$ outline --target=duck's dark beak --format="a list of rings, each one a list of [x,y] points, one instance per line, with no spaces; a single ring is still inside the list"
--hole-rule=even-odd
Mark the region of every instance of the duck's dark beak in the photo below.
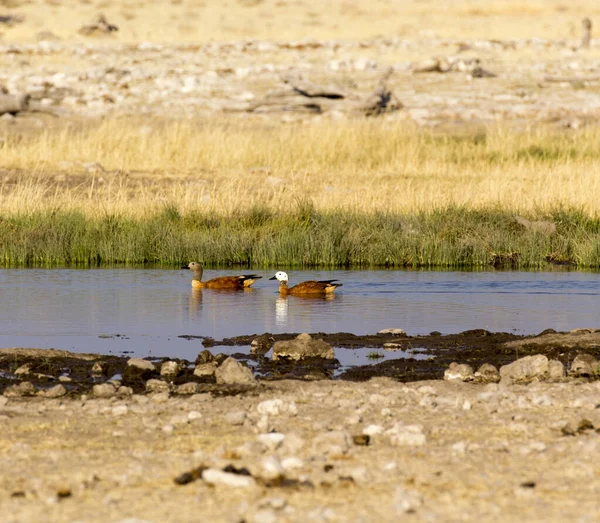
[[[272,276],[274,277],[269,278],[269,280],[276,280],[277,279],[276,276]]]
[[[187,266],[182,266],[181,269],[189,269],[189,267]]]

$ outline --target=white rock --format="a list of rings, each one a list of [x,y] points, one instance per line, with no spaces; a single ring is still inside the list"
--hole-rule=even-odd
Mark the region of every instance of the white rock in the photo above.
[[[67,392],[66,388],[61,384],[58,384],[44,391],[43,392],[43,396],[47,398],[56,398],[64,396]]]
[[[466,364],[459,364],[454,361],[444,373],[444,380],[453,381],[470,381],[474,380],[474,373],[473,369],[470,365]]]
[[[202,414],[200,412],[193,410],[194,411],[190,411],[187,416],[188,420],[193,421],[197,420],[202,418]]]
[[[259,474],[261,478],[265,480],[270,481],[276,480],[283,477],[285,471],[278,457],[276,456],[267,456],[261,461]]]
[[[167,361],[162,364],[160,372],[161,376],[169,378],[174,378],[180,373],[181,367],[179,363],[174,361]]]
[[[163,391],[165,392],[154,393],[151,397],[151,401],[156,404],[166,403],[168,400],[170,396],[168,391]]]
[[[384,431],[384,427],[380,425],[370,424],[362,430],[362,433],[366,435],[372,436],[376,436],[382,434]]]
[[[213,485],[222,485],[234,488],[249,488],[255,485],[255,481],[251,476],[241,475],[226,472],[216,469],[207,469],[202,474],[202,479],[207,483]]]
[[[294,417],[297,413],[297,409],[296,405],[294,401],[285,401],[281,399],[273,399],[264,401],[258,404],[257,409],[260,414],[276,416],[282,414],[286,414]]]
[[[420,446],[426,444],[426,437],[423,431],[422,425],[406,425],[399,423],[384,433],[390,437],[390,443],[395,446]]]
[[[17,376],[25,375],[30,373],[31,369],[31,365],[29,364],[25,364],[20,366],[14,371],[14,375]]]
[[[394,498],[394,502],[397,512],[404,513],[410,513],[414,512],[423,505],[423,498],[418,492],[401,487],[397,487]]]
[[[318,454],[331,454],[338,455],[345,454],[350,447],[351,439],[349,434],[344,431],[331,431],[320,434],[314,438],[312,447],[314,452]]]
[[[218,364],[214,361],[211,362],[198,364],[194,370],[194,375],[199,377],[204,376],[210,376],[214,375],[217,368],[218,368]]]
[[[237,384],[250,385],[256,383],[256,379],[249,368],[242,365],[233,358],[229,357],[216,369],[215,374],[217,384]]]
[[[266,434],[259,434],[257,438],[259,442],[263,444],[270,450],[274,450],[280,447],[286,438],[285,434],[279,433],[268,433]]]
[[[155,365],[151,362],[147,360],[140,358],[132,358],[127,361],[127,365],[138,368],[144,370],[153,371],[156,369]]]
[[[154,379],[150,379],[146,381],[145,387],[147,392],[152,393],[167,392],[171,389],[168,383],[162,380]]]
[[[113,416],[122,416],[127,414],[129,409],[128,409],[127,405],[119,405],[114,407],[113,407],[111,412]]]
[[[300,469],[304,467],[304,461],[297,457],[293,456],[290,456],[285,458],[281,461],[282,467],[287,471],[296,469]]]
[[[102,384],[94,385],[92,392],[94,396],[102,398],[108,398],[114,396],[116,392],[114,385],[107,383]]]
[[[397,328],[388,328],[380,330],[376,333],[380,335],[390,334],[395,335],[402,336],[406,335],[406,333],[403,329]]]
[[[229,412],[225,415],[225,422],[230,425],[236,426],[243,425],[245,421],[247,416],[245,411],[235,411]]]

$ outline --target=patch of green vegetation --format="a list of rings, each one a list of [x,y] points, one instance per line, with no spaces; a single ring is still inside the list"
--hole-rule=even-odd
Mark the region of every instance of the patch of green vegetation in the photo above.
[[[368,353],[367,358],[371,360],[375,360],[379,359],[384,358],[384,355],[382,353],[373,351],[373,352]]]
[[[208,266],[349,267],[429,267],[472,268],[490,266],[513,268],[539,268],[551,263],[576,265],[582,268],[600,268],[600,220],[577,209],[558,208],[542,216],[527,216],[531,220],[546,220],[556,225],[556,232],[549,233],[525,227],[516,222],[514,213],[497,209],[473,210],[452,206],[415,214],[365,213],[342,211],[319,211],[305,202],[299,202],[297,207],[283,212],[262,208],[234,212],[230,215],[204,215],[197,211],[187,214],[167,208],[148,218],[134,218],[113,213],[94,218],[78,212],[33,212],[21,215],[0,216],[0,254],[3,266],[37,266],[54,265],[99,266],[125,264],[158,264],[175,267],[194,259]]]

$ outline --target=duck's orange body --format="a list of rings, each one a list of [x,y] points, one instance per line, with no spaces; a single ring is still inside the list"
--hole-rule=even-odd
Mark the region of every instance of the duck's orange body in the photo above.
[[[212,289],[220,289],[241,290],[250,287],[256,280],[262,277],[254,274],[249,275],[227,276],[219,277],[206,281],[202,281],[203,269],[201,265],[196,262],[192,262],[186,267],[181,267],[184,269],[191,269],[194,273],[194,277],[192,281],[192,287],[199,289],[205,288]]]
[[[331,294],[335,291],[336,288],[344,285],[336,280],[310,281],[306,281],[298,284],[292,287],[288,287],[288,278],[286,273],[282,272],[278,272],[271,280],[279,280],[280,283],[279,288],[280,295],[284,296],[288,295],[305,296],[321,296]]]

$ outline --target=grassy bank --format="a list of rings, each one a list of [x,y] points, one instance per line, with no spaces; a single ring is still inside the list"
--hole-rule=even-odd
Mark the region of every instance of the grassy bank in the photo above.
[[[548,263],[574,263],[581,267],[600,268],[600,221],[575,210],[557,209],[545,216],[548,222],[520,225],[512,213],[500,210],[481,211],[452,207],[433,212],[407,215],[386,213],[321,212],[310,204],[299,202],[293,210],[283,213],[260,207],[226,216],[197,212],[181,214],[173,207],[166,207],[159,213],[142,219],[108,214],[103,217],[89,217],[81,212],[32,213],[26,216],[0,216],[0,255],[4,265],[74,265],[93,266],[119,264],[158,263],[172,267],[194,259],[210,266],[343,267],[355,266],[438,267],[482,267],[486,266],[530,268],[543,267]]]
[[[584,268],[600,266],[600,130],[592,127],[577,132],[561,133],[544,128],[521,132],[500,128],[486,129],[474,133],[448,134],[417,129],[405,123],[356,121],[291,125],[231,119],[218,121],[162,122],[109,120],[85,125],[68,125],[27,134],[6,133],[0,145],[0,255],[4,265],[159,263],[174,265],[194,259],[210,265],[297,266],[384,266],[479,267],[491,264],[519,267],[541,267],[548,261],[573,263]],[[540,223],[517,222],[516,215]]]

